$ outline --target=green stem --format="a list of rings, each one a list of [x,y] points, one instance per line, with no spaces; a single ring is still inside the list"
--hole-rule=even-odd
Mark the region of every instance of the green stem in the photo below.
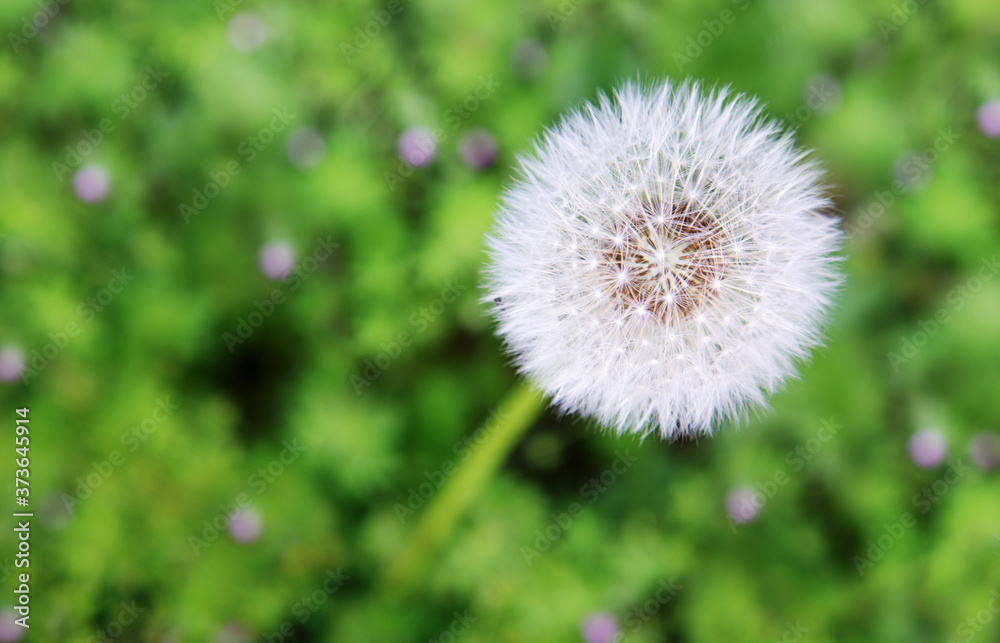
[[[521,383],[508,393],[497,409],[501,419],[490,429],[488,421],[483,427],[491,432],[489,439],[465,461],[459,465],[452,478],[429,503],[400,554],[383,576],[390,589],[400,592],[410,589],[423,570],[429,557],[444,543],[461,517],[489,479],[496,473],[513,447],[545,408],[544,398],[526,383]]]

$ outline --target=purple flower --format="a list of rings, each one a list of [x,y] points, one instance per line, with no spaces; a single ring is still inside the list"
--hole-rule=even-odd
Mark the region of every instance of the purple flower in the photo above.
[[[399,138],[397,146],[399,154],[403,161],[414,167],[419,167],[429,164],[434,158],[436,153],[437,145],[432,133],[425,128],[418,128],[407,129]]]
[[[617,622],[614,617],[606,613],[600,612],[589,615],[583,622],[581,626],[581,636],[586,643],[610,643],[618,637],[620,632]]]
[[[745,524],[754,520],[757,516],[762,504],[762,500],[757,492],[747,486],[742,486],[734,489],[727,495],[726,502],[727,515],[732,520],[741,524]]]
[[[466,134],[460,142],[460,155],[466,164],[475,169],[483,169],[493,164],[497,153],[497,143],[493,136],[485,130],[477,129]]]
[[[265,41],[265,25],[255,14],[242,12],[234,15],[227,24],[226,29],[227,38],[231,46],[238,51],[248,53],[259,47]]]
[[[977,116],[978,123],[981,130],[986,136],[993,138],[1000,138],[1000,99],[992,99],[982,104],[978,111]]]
[[[1000,463],[1000,438],[995,432],[989,431],[983,431],[974,436],[969,444],[969,457],[976,466],[984,470],[991,470],[996,468]]]
[[[309,126],[303,126],[294,130],[289,137],[286,150],[288,158],[292,164],[301,169],[307,169],[316,165],[325,157],[327,150],[326,144],[321,133],[316,128]]]
[[[523,78],[534,78],[540,76],[548,67],[548,55],[541,43],[530,37],[517,42],[511,52],[511,62],[515,72]]]
[[[909,450],[910,456],[914,463],[923,468],[933,468],[939,465],[945,458],[947,451],[947,446],[945,438],[941,432],[933,428],[923,428],[913,434],[909,442]]]
[[[96,203],[102,201],[107,197],[110,187],[110,176],[103,167],[95,165],[85,165],[76,172],[73,179],[74,191],[81,200],[87,203]]]
[[[18,348],[14,346],[5,346],[0,351],[0,381],[11,382],[19,378],[23,372],[25,361],[23,352]]]
[[[264,275],[273,280],[281,280],[290,273],[294,266],[295,255],[294,250],[289,244],[283,241],[271,241],[261,249],[258,259],[259,267]]]
[[[230,519],[228,527],[229,534],[236,542],[244,544],[250,543],[256,541],[259,537],[262,530],[262,519],[259,513],[254,509],[249,508],[237,510]]]
[[[18,616],[12,607],[5,607],[0,613],[0,642],[6,643],[10,643],[18,641],[22,639],[27,629],[21,627],[15,623]]]

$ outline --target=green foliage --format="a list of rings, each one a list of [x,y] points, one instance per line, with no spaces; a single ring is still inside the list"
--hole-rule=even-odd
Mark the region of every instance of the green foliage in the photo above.
[[[920,426],[939,426],[955,459],[968,464],[967,441],[1000,417],[1000,280],[971,281],[1000,248],[998,146],[975,126],[976,108],[1000,92],[1000,4],[983,2],[729,0],[652,2],[588,0],[262,3],[7,0],[0,9],[7,47],[0,51],[0,343],[21,346],[35,375],[0,387],[1,434],[13,442],[14,408],[31,408],[32,626],[28,641],[84,641],[115,622],[124,600],[143,610],[117,641],[215,641],[226,624],[237,623],[255,640],[379,642],[445,640],[573,642],[586,615],[601,610],[618,617],[627,641],[793,640],[798,622],[814,642],[995,640],[997,614],[979,632],[961,627],[986,609],[1000,581],[998,475],[973,468],[940,491],[947,467],[921,471],[907,457],[907,439]],[[772,115],[789,118],[828,170],[850,240],[845,252],[846,282],[825,348],[773,402],[773,409],[707,439],[671,444],[616,439],[576,418],[544,413],[484,487],[407,594],[383,581],[454,466],[472,462],[467,441],[517,382],[478,300],[483,238],[516,155],[563,112],[630,78],[653,79],[693,77],[760,96]],[[304,272],[296,282],[270,282],[257,268],[257,253],[270,239],[288,239]],[[398,135],[414,125],[440,131],[437,159],[411,173],[395,152]],[[88,205],[74,195],[72,179],[81,154],[111,174],[108,200]],[[462,136],[480,127],[497,137],[500,157],[485,172],[467,168],[457,152]],[[957,134],[919,174],[915,190],[894,189],[894,167],[904,153],[932,151],[943,127]],[[726,519],[725,495],[739,484],[770,490],[756,522],[736,526]],[[298,169],[285,152],[290,132],[303,125],[318,128],[328,148],[318,165]],[[227,22],[239,11],[259,15],[267,32],[261,47],[243,54],[227,42]],[[225,513],[244,498],[263,519],[261,538],[243,546],[225,533]],[[548,58],[538,75],[518,73],[512,53],[525,38],[537,39]],[[3,606],[14,602],[16,535],[2,529]],[[860,575],[858,561],[907,512],[915,521]],[[285,299],[230,351],[226,341],[277,289]],[[814,439],[824,419],[842,427],[799,467],[794,455]],[[817,77],[834,81],[840,92],[816,110],[807,100]],[[167,74],[134,105],[123,99],[153,68]],[[595,494],[595,484],[625,452],[638,459]],[[273,127],[276,109],[294,115],[259,150],[248,141]],[[948,319],[910,356],[905,350],[941,311]],[[97,309],[115,270],[135,277]],[[485,80],[500,84],[471,109],[457,109]],[[326,238],[338,246],[310,271],[304,262]],[[29,21],[49,4],[59,9],[34,36]],[[111,127],[87,153],[86,136],[106,119]],[[682,587],[665,603],[654,600],[663,580]],[[5,465],[0,490],[13,498],[13,469]],[[323,584],[337,570],[350,577],[333,591]],[[213,181],[226,184],[198,207]],[[931,488],[928,510],[915,499]],[[456,612],[475,620],[458,628]]]

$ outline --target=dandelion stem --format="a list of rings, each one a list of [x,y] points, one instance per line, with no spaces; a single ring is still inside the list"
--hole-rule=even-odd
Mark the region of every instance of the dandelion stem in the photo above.
[[[489,438],[463,462],[459,464],[452,477],[429,503],[411,535],[397,558],[383,576],[389,588],[398,592],[410,590],[423,570],[429,558],[448,538],[456,524],[487,482],[497,471],[511,450],[544,409],[544,398],[527,383],[522,382],[508,393],[496,410],[497,422],[487,421],[482,429],[490,431]]]

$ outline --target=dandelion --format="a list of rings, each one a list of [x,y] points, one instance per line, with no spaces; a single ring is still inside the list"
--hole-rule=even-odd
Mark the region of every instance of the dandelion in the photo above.
[[[820,327],[840,279],[835,252],[843,239],[834,219],[823,213],[832,206],[821,183],[822,173],[778,123],[764,118],[756,100],[724,90],[706,91],[690,82],[677,86],[666,83],[646,88],[629,83],[614,94],[567,116],[536,144],[534,153],[520,157],[520,179],[506,191],[488,243],[491,261],[486,271],[487,294],[499,331],[521,372],[552,398],[559,410],[592,416],[619,432],[667,437],[710,432],[722,421],[741,418],[751,409],[760,407],[821,341]]]

